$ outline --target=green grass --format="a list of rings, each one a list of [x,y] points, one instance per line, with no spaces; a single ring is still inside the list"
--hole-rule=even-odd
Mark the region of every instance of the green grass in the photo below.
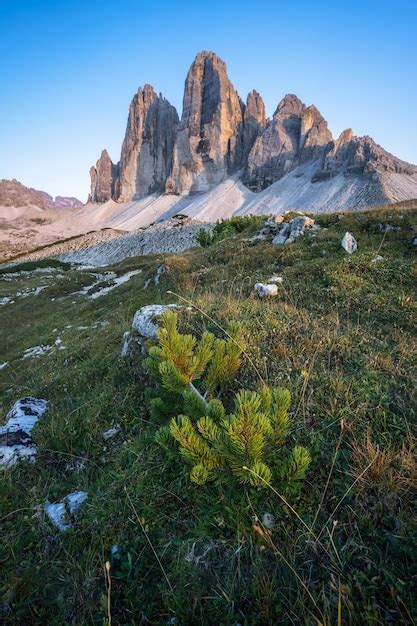
[[[20,397],[31,395],[48,399],[51,406],[34,431],[39,451],[35,465],[21,465],[0,474],[0,620],[6,624],[108,624],[105,564],[109,560],[111,583],[110,603],[112,624],[318,624],[412,624],[416,617],[415,580],[415,453],[412,434],[415,430],[417,361],[415,284],[417,276],[416,253],[409,241],[417,228],[417,211],[405,208],[318,217],[324,229],[284,247],[245,241],[252,227],[210,246],[181,254],[129,259],[111,268],[119,274],[139,267],[144,271],[99,300],[70,295],[95,280],[88,272],[74,271],[18,276],[12,281],[0,280],[0,298],[29,287],[48,285],[38,296],[20,299],[0,309],[0,361],[10,362],[0,373],[2,415]],[[292,395],[290,444],[296,441],[310,450],[313,461],[300,495],[291,504],[316,538],[272,490],[238,489],[216,484],[199,487],[189,483],[188,469],[157,446],[152,439],[159,425],[150,419],[144,395],[147,379],[139,363],[131,366],[120,359],[121,338],[140,305],[177,301],[168,289],[193,302],[199,309],[182,313],[182,328],[199,335],[206,328],[220,335],[219,327],[234,319],[245,326],[250,358],[269,385],[288,386]],[[47,521],[39,506],[47,499],[55,501],[77,488],[90,494],[72,529],[60,535]],[[274,273],[281,273],[285,280],[276,300],[261,302],[251,295],[252,285]],[[227,392],[230,398],[241,388],[256,388],[259,379],[248,359]],[[36,359],[20,360],[25,349],[38,344],[52,344],[59,335],[67,349]],[[352,230],[360,247],[351,257],[339,247],[345,230]],[[168,269],[159,286],[142,287],[163,261]],[[269,535],[258,521],[266,511],[274,515],[277,523]],[[100,433],[118,423],[122,434],[105,442]],[[381,220],[401,228],[384,234],[377,229]],[[78,330],[107,319],[108,326]],[[381,263],[370,263],[377,253],[385,257]],[[116,544],[119,552],[111,556],[111,547]]]

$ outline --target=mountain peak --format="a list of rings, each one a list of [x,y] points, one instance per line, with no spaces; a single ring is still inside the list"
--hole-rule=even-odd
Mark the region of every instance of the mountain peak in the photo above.
[[[92,187],[91,198],[95,201],[115,200],[125,202],[138,199],[152,193],[163,193],[187,195],[209,191],[239,171],[243,172],[242,181],[250,190],[258,192],[296,172],[298,177],[306,176],[304,186],[340,175],[342,188],[346,177],[349,188],[343,198],[344,203],[353,188],[365,188],[364,197],[380,202],[386,190],[392,185],[395,198],[417,196],[417,168],[404,162],[385,151],[368,136],[355,137],[349,128],[334,140],[326,120],[314,104],[306,106],[296,94],[288,93],[279,102],[272,119],[267,120],[262,96],[254,89],[243,103],[228,76],[226,64],[215,52],[204,50],[198,52],[188,71],[185,82],[181,120],[173,106],[148,83],[139,88],[130,105],[127,126],[119,164],[113,164],[104,150],[95,167],[91,168]],[[413,178],[403,182],[382,180],[387,174],[399,174]],[[294,207],[303,194],[301,187],[294,195]],[[378,193],[368,192],[370,176]],[[355,177],[355,185],[351,184],[351,177]]]

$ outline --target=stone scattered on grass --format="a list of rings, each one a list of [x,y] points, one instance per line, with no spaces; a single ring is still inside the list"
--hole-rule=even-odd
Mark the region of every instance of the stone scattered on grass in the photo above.
[[[102,288],[87,296],[91,299],[96,299],[103,296],[107,294],[120,285],[125,283],[129,281],[132,277],[142,272],[140,268],[139,270],[134,270],[113,279],[113,284]]]
[[[380,255],[376,255],[371,261],[371,263],[375,264],[376,263],[383,261],[385,259]]]
[[[261,299],[269,298],[277,296],[278,292],[278,288],[276,284],[272,283],[271,284],[265,283],[267,284],[261,283],[256,283],[254,286],[254,290],[258,297]]]
[[[143,337],[150,339],[156,339],[157,335],[158,325],[155,320],[162,316],[166,311],[179,308],[177,304],[171,304],[163,305],[155,304],[153,305],[147,305],[136,311],[133,318],[132,325],[132,329]]]
[[[401,228],[397,226],[397,227],[392,225],[388,223],[378,223],[378,229],[379,231],[384,233],[392,231],[399,231],[400,229]]]
[[[352,233],[348,231],[347,231],[341,241],[341,245],[344,250],[349,254],[351,254],[357,250],[358,246],[357,242]]]
[[[0,306],[5,306],[5,305],[14,303],[14,299],[13,301],[12,297],[3,297],[1,298],[0,299]]]
[[[305,234],[305,230],[319,230],[319,226],[315,224],[313,219],[303,215],[294,218],[289,222],[283,222],[279,227],[276,234],[272,240],[272,243],[276,245],[288,244],[293,242],[297,238]]]
[[[32,439],[32,431],[37,422],[43,415],[47,409],[48,401],[32,397],[26,397],[16,401],[7,415],[7,420],[5,425],[0,428],[0,467],[10,467],[16,464],[20,460],[26,459],[33,462],[37,451],[36,445]]]
[[[119,425],[115,425],[115,426],[101,433],[104,440],[107,440],[115,436],[119,433],[121,432],[121,428]]]
[[[275,527],[276,523],[275,517],[270,513],[269,512],[265,512],[264,514],[263,512],[262,518],[261,520],[262,524],[266,529],[271,530]]]
[[[162,276],[167,270],[167,269],[165,265],[162,265],[158,267],[156,274],[154,278],[154,282],[155,286],[159,285]]]
[[[146,340],[151,339],[153,340],[157,338],[157,332],[159,327],[156,321],[160,316],[168,310],[181,308],[176,304],[171,304],[163,305],[156,304],[145,306],[135,312],[133,319],[131,331],[126,331],[123,336],[123,340],[121,354],[122,358],[134,358],[136,350],[139,348],[142,353],[144,352],[144,344]]]
[[[22,359],[37,357],[49,354],[54,350],[54,347],[50,345],[38,345],[40,346],[36,346],[26,349],[23,354]]]
[[[43,507],[50,521],[62,532],[68,530],[72,525],[75,515],[83,504],[88,498],[88,494],[83,491],[77,491],[71,493],[64,497],[62,501],[54,503],[47,501],[44,503]]]

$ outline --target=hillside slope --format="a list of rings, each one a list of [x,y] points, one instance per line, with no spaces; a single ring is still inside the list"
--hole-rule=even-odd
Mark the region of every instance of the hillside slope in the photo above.
[[[8,330],[0,335],[0,411],[4,417],[18,398],[34,396],[48,401],[48,409],[33,431],[37,452],[34,465],[22,463],[4,471],[0,485],[1,621],[8,624],[236,624],[374,624],[412,624],[415,607],[413,564],[415,560],[415,470],[414,441],[417,370],[415,278],[417,274],[415,247],[409,242],[417,233],[417,210],[387,210],[345,215],[324,215],[317,218],[323,229],[283,247],[249,239],[258,231],[262,220],[253,218],[243,232],[206,248],[196,248],[185,253],[132,258],[105,270],[79,269],[55,261],[55,268],[28,266],[0,273],[0,325]],[[150,384],[138,357],[129,363],[120,357],[123,333],[131,327],[133,313],[144,305],[175,302],[192,306],[181,314],[181,329],[199,336],[207,329],[219,336],[230,320],[243,323],[247,345],[242,371],[224,392],[227,403],[240,388],[256,389],[260,377],[273,387],[288,386],[292,395],[289,443],[300,443],[310,450],[312,463],[301,491],[290,498],[291,510],[272,489],[243,488],[230,483],[191,484],[186,462],[168,454],[153,440],[160,423],[150,416],[146,386]],[[48,504],[61,502],[68,493],[88,494],[68,529],[61,532],[47,516]],[[264,302],[252,296],[253,285],[276,273],[283,278],[276,298]],[[339,245],[345,231],[354,232],[359,248],[351,257]]]

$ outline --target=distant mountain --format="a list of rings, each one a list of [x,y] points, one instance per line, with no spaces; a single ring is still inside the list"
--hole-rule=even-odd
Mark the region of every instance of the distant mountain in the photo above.
[[[90,168],[91,182],[90,202],[101,203],[111,199],[123,203],[141,199],[150,194],[171,194],[185,196],[211,191],[232,176],[239,179],[246,188],[257,194],[269,188],[268,205],[283,210],[293,208],[315,211],[358,208],[393,202],[417,197],[417,166],[406,163],[387,152],[370,137],[356,137],[349,128],[335,140],[322,115],[315,106],[307,106],[294,95],[287,95],[281,100],[271,120],[266,118],[264,103],[258,92],[252,91],[244,103],[228,78],[226,64],[213,52],[201,52],[196,57],[186,77],[181,120],[172,105],[149,85],[139,89],[130,105],[127,127],[119,162],[114,165],[105,149],[94,167]]]
[[[82,206],[82,202],[76,198],[70,197],[57,196],[54,198],[46,192],[27,187],[15,179],[10,180],[2,179],[0,182],[0,206],[22,207],[31,205],[43,209],[70,209]]]

